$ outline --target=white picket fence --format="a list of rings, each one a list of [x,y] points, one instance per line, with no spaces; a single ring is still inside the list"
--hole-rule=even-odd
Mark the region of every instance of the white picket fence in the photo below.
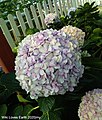
[[[53,0],[53,2],[50,0],[46,0],[49,2],[45,2],[47,1],[45,0],[41,3],[37,3],[35,8],[35,5],[31,5],[29,11],[28,8],[26,8],[24,9],[24,13],[22,13],[19,11],[16,12],[16,18],[10,14],[6,17],[8,17],[8,20],[6,21],[2,18],[0,18],[0,25],[4,35],[5,35],[6,38],[11,48],[14,48],[15,46],[15,41],[20,41],[20,36],[26,36],[26,32],[24,31],[27,29],[27,25],[30,28],[35,28],[35,27],[39,29],[39,30],[47,28],[46,27],[44,23],[44,19],[45,15],[51,12],[53,12],[57,13],[58,16],[65,15],[68,13],[68,9],[71,7],[79,7],[77,6],[82,5],[86,2],[90,2],[90,3],[94,1],[97,3],[95,4],[100,4],[100,0]],[[25,16],[25,20],[24,18]]]

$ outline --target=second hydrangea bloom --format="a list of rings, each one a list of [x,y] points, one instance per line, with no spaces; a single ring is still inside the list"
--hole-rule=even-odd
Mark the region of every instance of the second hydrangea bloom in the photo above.
[[[80,119],[81,120],[102,120],[102,89],[94,89],[94,90],[87,92],[85,96],[83,96],[82,101],[80,104],[79,110],[78,111],[78,115]]]
[[[59,19],[56,13],[50,13],[46,15],[44,21],[47,27],[50,27],[50,24],[54,24],[52,23],[59,21]]]
[[[81,46],[85,43],[84,42],[85,32],[84,32],[80,29],[76,27],[74,27],[70,25],[66,26],[65,26],[60,30],[64,32],[78,41],[80,47]]]
[[[16,78],[20,83],[21,87],[27,91],[28,94],[30,91],[30,95],[32,99],[36,99],[43,96],[47,97],[50,95],[54,95],[63,94],[67,91],[73,91],[75,86],[77,86],[78,81],[79,83],[79,78],[82,77],[82,76],[84,69],[83,65],[81,63],[81,56],[80,54],[77,40],[72,40],[72,38],[68,35],[63,32],[51,29],[46,29],[48,30],[41,31],[35,34],[27,36],[19,45],[18,50],[18,54],[15,62]]]

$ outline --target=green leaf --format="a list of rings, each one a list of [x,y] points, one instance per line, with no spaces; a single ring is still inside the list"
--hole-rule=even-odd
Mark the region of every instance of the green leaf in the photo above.
[[[75,100],[80,100],[83,95],[78,93],[69,93],[68,96],[67,94],[65,99],[68,100],[72,101]]]
[[[47,114],[48,113],[44,113],[41,117],[40,120],[49,120],[49,118]]]
[[[49,114],[49,119],[52,120],[61,120],[61,118],[59,112],[50,111]]]
[[[0,86],[0,94],[1,94],[6,90],[5,86],[1,85]]]
[[[29,29],[25,29],[27,30],[25,31],[27,35],[29,35],[33,34],[37,32],[38,32],[40,31],[36,28],[27,28]]]
[[[18,47],[14,47],[12,50],[12,52],[17,54]]]
[[[48,111],[50,112],[43,113],[43,114],[40,119],[41,120],[61,120],[59,112],[55,111]]]
[[[24,107],[23,114],[21,115],[26,116],[33,107],[33,106],[29,104],[25,106]]]
[[[93,68],[102,69],[102,60],[101,60],[98,58],[87,57],[82,59],[82,63],[86,66],[92,67]]]
[[[55,102],[55,99],[52,97],[47,97],[43,98],[39,98],[38,101],[39,106],[41,111],[43,112],[47,112],[52,109],[53,106]]]
[[[24,106],[20,105],[18,106],[14,109],[13,114],[15,116],[21,116],[23,112],[23,107]]]
[[[7,108],[6,104],[2,104],[1,106],[0,104],[0,116],[5,116],[7,112]]]
[[[19,102],[23,102],[26,103],[27,102],[31,102],[29,101],[24,98],[23,97],[22,95],[18,94],[17,97],[19,101]]]
[[[102,33],[102,29],[100,28],[95,28],[93,31],[94,34],[97,34]]]
[[[5,101],[10,95],[13,94],[14,92],[16,92],[16,91],[24,91],[21,88],[18,81],[15,79],[15,73],[13,72],[12,73],[4,74],[2,76],[0,80],[0,85],[1,85],[5,87],[5,89],[4,92],[2,94],[0,94],[0,98],[1,100],[3,99]],[[4,99],[3,98],[4,98]],[[0,102],[1,102],[1,101]]]

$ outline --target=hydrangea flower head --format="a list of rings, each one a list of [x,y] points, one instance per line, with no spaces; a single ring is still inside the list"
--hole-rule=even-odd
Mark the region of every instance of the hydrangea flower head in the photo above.
[[[83,96],[82,101],[80,104],[79,110],[78,111],[78,115],[80,119],[81,120],[102,120],[102,89],[94,89],[94,90],[87,92],[85,96]]]
[[[70,25],[66,26],[65,26],[60,30],[64,32],[78,41],[80,47],[81,46],[82,46],[84,42],[85,32],[84,32],[80,29],[76,27],[74,27]]]
[[[30,93],[30,97],[33,99],[37,99],[39,97],[43,97],[43,96],[47,97],[51,95],[65,94],[66,91],[73,91],[75,86],[77,86],[78,81],[79,83],[79,78],[82,77],[82,76],[84,69],[83,65],[81,63],[81,55],[79,51],[78,44],[77,40],[73,41],[72,41],[70,36],[67,35],[63,32],[51,29],[47,29],[36,33],[32,35],[27,36],[19,45],[18,50],[18,54],[16,58],[15,65],[16,74],[16,78],[20,83],[21,87],[27,91],[27,93]]]
[[[51,26],[49,25],[55,22],[59,21],[59,19],[56,13],[50,13],[46,15],[44,21],[47,27]]]

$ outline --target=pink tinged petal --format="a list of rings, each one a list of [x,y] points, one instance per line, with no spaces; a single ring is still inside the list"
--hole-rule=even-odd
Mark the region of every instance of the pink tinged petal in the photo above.
[[[66,55],[70,58],[73,56],[71,55],[73,54],[69,53]]]
[[[59,89],[58,87],[55,87],[55,91],[56,93],[60,90]]]
[[[40,63],[37,63],[34,65],[35,69],[38,68],[42,68],[44,66]]]
[[[54,68],[53,67],[49,67],[49,70],[52,74],[54,72]]]
[[[46,52],[48,48],[48,43],[46,43],[43,45],[45,50]]]
[[[73,87],[69,87],[69,91],[73,92],[74,90],[74,88]]]
[[[24,75],[20,75],[19,78],[19,79],[24,80],[25,75],[24,77]]]
[[[45,79],[41,79],[40,82],[41,84],[45,84],[46,82],[46,80]]]
[[[48,51],[52,51],[53,49],[51,45],[49,45],[48,50]]]
[[[49,43],[52,45],[55,45],[56,44],[56,40],[55,39],[51,39],[53,40]]]
[[[39,39],[43,39],[44,36],[41,34],[39,34],[38,37]]]
[[[67,82],[64,82],[63,85],[66,90],[67,88],[67,92],[69,87],[69,86]]]
[[[44,70],[41,69],[40,71],[40,75],[44,75],[45,74]]]
[[[52,86],[55,92],[58,92],[59,90],[59,89],[55,82],[54,83],[53,81]]]
[[[65,70],[67,69],[63,70],[65,74],[63,75],[66,76],[67,76],[67,73],[69,73],[69,69]]]
[[[27,60],[30,64],[32,60],[31,57],[27,57]]]
[[[63,60],[62,64],[66,64],[67,63],[67,59]]]
[[[60,88],[59,94],[63,94],[62,95],[66,93],[66,90],[62,88],[61,90]]]
[[[53,50],[54,48],[55,50],[60,48],[57,46],[53,46]]]
[[[45,97],[48,97],[49,95],[49,91],[47,89],[44,94]]]
[[[61,62],[62,60],[62,56],[60,54],[57,58],[57,62]]]
[[[37,75],[37,79],[39,80],[40,79],[40,75],[38,73]]]
[[[27,75],[29,78],[31,75],[31,74],[28,70]]]
[[[53,56],[53,53],[49,53],[46,57],[46,60],[51,60]]]
[[[63,77],[59,77],[58,80],[59,83],[64,83],[64,81]]]
[[[48,63],[44,63],[42,68],[45,70],[47,69],[48,65]]]
[[[34,50],[34,53],[32,54],[37,55],[39,54],[39,50]]]
[[[55,69],[60,69],[60,65],[57,64],[55,67]]]
[[[46,50],[42,45],[39,49],[40,52],[42,53],[46,53]]]
[[[31,80],[29,80],[28,84],[30,87],[32,83]]]
[[[42,86],[38,85],[37,89],[41,91],[42,90]]]
[[[37,76],[34,72],[32,75],[33,81],[37,79]]]
[[[60,46],[62,45],[58,42],[57,41],[56,46],[60,47],[58,46]]]
[[[51,74],[51,79],[54,79],[55,77],[55,75],[53,74]]]
[[[49,85],[46,85],[46,88],[50,90],[53,88]]]
[[[50,61],[49,66],[53,66],[51,67],[55,66],[55,61]]]
[[[27,58],[27,54],[24,54],[23,57],[26,58]]]
[[[54,51],[54,53],[55,57],[56,55],[60,55],[61,51],[60,53],[60,50],[58,50]]]

